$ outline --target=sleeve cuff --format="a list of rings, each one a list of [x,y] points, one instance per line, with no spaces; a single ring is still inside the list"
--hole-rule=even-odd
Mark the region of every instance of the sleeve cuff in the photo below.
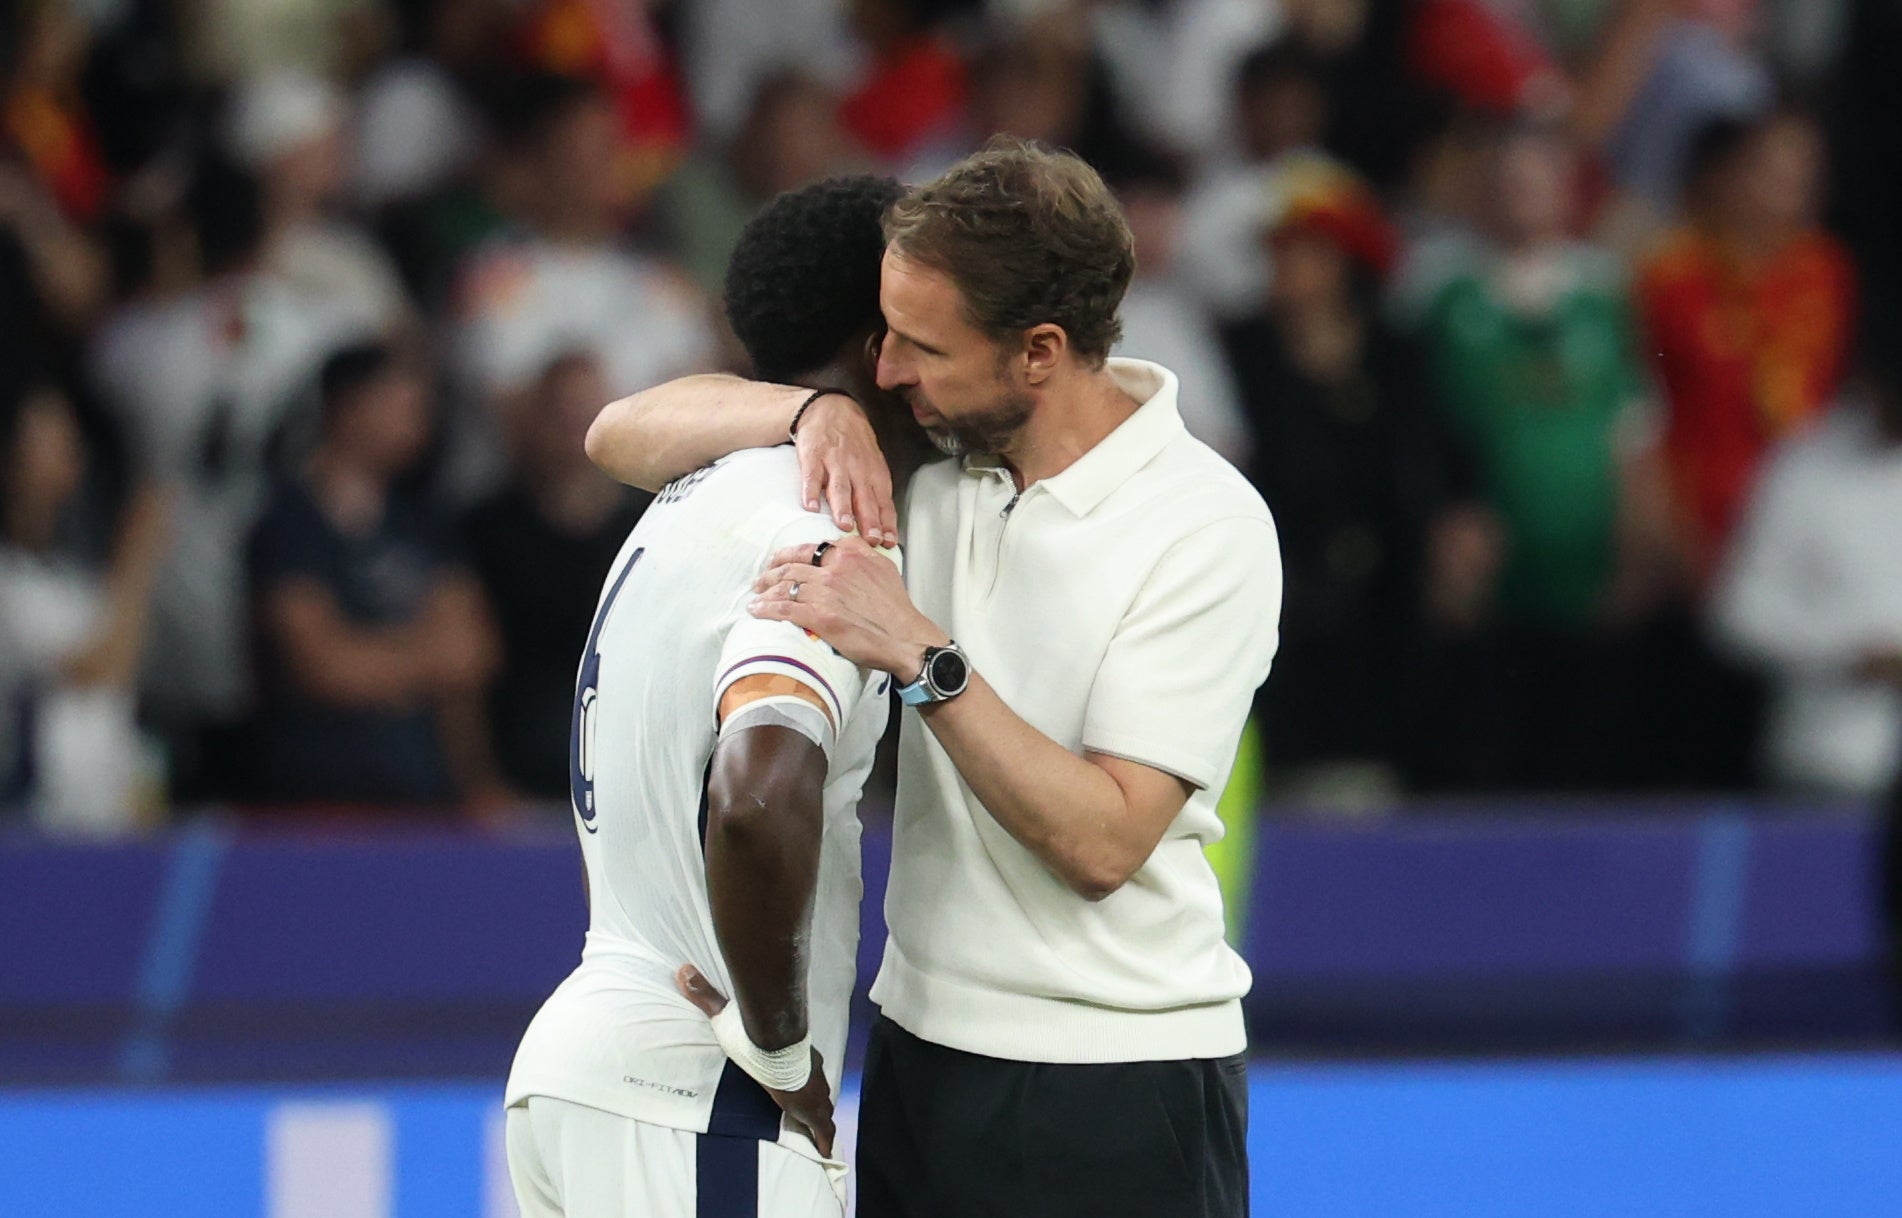
[[[714,693],[716,706],[732,684],[747,676],[765,674],[786,676],[809,686],[819,693],[828,706],[836,730],[844,725],[847,709],[835,687],[818,669],[795,657],[775,654],[760,654],[729,664],[716,680]]]
[[[1170,774],[1190,784],[1199,790],[1206,790],[1216,785],[1220,765],[1193,749],[1133,736],[1097,733],[1085,735],[1083,746],[1086,751],[1112,756]]]

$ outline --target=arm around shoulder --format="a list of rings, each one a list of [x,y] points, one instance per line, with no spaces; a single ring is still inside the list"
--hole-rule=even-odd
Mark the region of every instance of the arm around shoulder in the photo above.
[[[702,374],[676,379],[607,404],[590,427],[585,443],[588,459],[619,482],[656,492],[668,483],[733,452],[786,442],[791,416],[811,390],[756,382],[726,374]]]

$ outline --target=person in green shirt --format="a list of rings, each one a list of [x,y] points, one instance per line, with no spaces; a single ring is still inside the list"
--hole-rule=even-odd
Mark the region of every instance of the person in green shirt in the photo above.
[[[1493,237],[1445,284],[1423,322],[1438,393],[1479,468],[1484,490],[1501,528],[1503,547],[1496,588],[1496,611],[1505,618],[1559,627],[1580,627],[1604,620],[1619,589],[1624,548],[1653,445],[1651,412],[1638,362],[1623,274],[1610,255],[1568,238],[1573,173],[1571,153],[1557,135],[1528,128],[1505,134],[1495,154]]]
[[[1447,421],[1466,447],[1494,524],[1491,593],[1474,619],[1490,642],[1486,659],[1461,674],[1484,693],[1493,759],[1477,766],[1484,785],[1583,787],[1616,784],[1620,733],[1628,734],[1635,691],[1628,635],[1669,589],[1673,550],[1668,506],[1621,268],[1607,254],[1570,237],[1576,193],[1576,157],[1560,135],[1536,127],[1518,127],[1500,134],[1490,164],[1488,232],[1465,263],[1451,272],[1422,320],[1420,333]]]

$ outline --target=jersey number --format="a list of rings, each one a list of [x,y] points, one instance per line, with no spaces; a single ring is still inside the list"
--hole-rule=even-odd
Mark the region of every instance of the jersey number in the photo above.
[[[573,806],[587,833],[597,832],[594,781],[596,754],[596,710],[600,664],[599,643],[604,624],[628,576],[645,552],[644,548],[635,550],[601,601],[594,618],[579,669],[571,727],[570,762],[570,783]]]

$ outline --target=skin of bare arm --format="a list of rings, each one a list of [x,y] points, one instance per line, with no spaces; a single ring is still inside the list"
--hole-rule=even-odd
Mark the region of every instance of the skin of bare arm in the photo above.
[[[758,1047],[771,1050],[795,1044],[808,1033],[806,986],[810,929],[823,831],[823,789],[827,768],[824,752],[799,733],[782,727],[755,727],[722,739],[715,748],[707,793],[706,868],[709,901],[717,937],[731,977],[747,1034]],[[773,1092],[781,1107],[810,1131],[823,1154],[832,1153],[832,1100],[816,1049],[811,1078],[798,1093]],[[748,701],[771,694],[792,693],[825,708],[817,694],[785,677],[755,676],[735,683],[722,700],[723,717]],[[727,1003],[691,963],[681,970],[682,992],[711,1016]]]
[[[309,578],[294,578],[268,591],[264,601],[264,625],[282,654],[290,678],[309,696],[336,706],[367,708],[401,708],[414,705],[430,691],[432,658],[418,646],[409,627],[356,627],[346,620],[333,595],[321,584]]]
[[[754,382],[723,374],[706,374],[677,379],[608,404],[595,419],[586,437],[586,454],[596,466],[621,483],[652,491],[738,450],[784,444],[795,413],[814,391],[808,388]],[[815,512],[825,506],[842,529],[855,530],[864,522],[863,534],[877,545],[895,544],[898,534],[892,475],[864,410],[850,397],[840,392],[818,398],[801,415],[797,439],[802,475],[803,506]]]
[[[170,540],[172,490],[148,485],[134,493],[120,528],[105,583],[106,608],[101,629],[91,644],[68,662],[65,675],[77,684],[131,686],[143,655],[150,619],[150,599]]]

